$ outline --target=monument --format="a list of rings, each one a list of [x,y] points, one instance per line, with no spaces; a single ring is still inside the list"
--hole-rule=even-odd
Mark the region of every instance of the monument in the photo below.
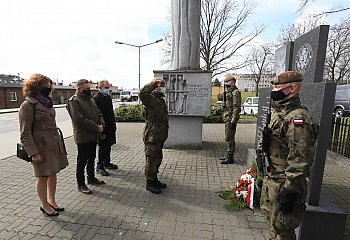
[[[201,0],[171,0],[172,26],[172,45],[171,64],[172,70],[154,70],[154,76],[163,78],[166,82],[166,98],[169,114],[169,135],[167,140],[164,145],[165,148],[198,149],[202,148],[202,132],[203,116],[210,116],[211,106],[211,79],[212,72],[200,70],[200,24]]]
[[[320,239],[327,240],[343,238],[346,220],[347,215],[335,205],[327,201],[321,194],[321,189],[327,150],[328,142],[330,135],[332,113],[336,84],[323,82],[323,75],[329,25],[322,25],[297,38],[294,43],[291,42],[276,50],[275,67],[276,75],[287,70],[294,70],[303,74],[304,82],[303,80],[304,87],[300,93],[300,97],[302,105],[307,107],[314,120],[319,124],[320,128],[318,140],[315,146],[315,152],[314,161],[310,171],[310,176],[308,179],[308,190],[307,207],[304,219],[298,230],[298,239]],[[257,120],[256,137],[256,144],[261,135],[261,132],[265,124],[270,102],[270,93],[271,89],[266,88],[259,90],[259,115]],[[248,158],[252,159],[252,149],[248,154]]]

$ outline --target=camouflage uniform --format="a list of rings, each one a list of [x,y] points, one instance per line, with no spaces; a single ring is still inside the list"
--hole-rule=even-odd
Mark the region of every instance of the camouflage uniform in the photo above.
[[[237,87],[234,85],[227,87],[226,100],[226,108],[224,112],[223,113],[223,120],[225,123],[225,140],[227,144],[228,148],[227,150],[228,154],[232,154],[233,156],[235,149],[235,138],[236,126],[240,116],[239,114],[241,109],[241,94]]]
[[[139,96],[142,102],[145,107],[145,126],[143,134],[143,139],[145,146],[145,154],[146,158],[145,175],[147,180],[153,180],[157,179],[158,170],[163,158],[162,151],[163,146],[168,136],[168,113],[167,106],[163,97],[165,97],[163,93],[159,92],[153,92],[158,86],[158,82],[152,79],[152,82],[144,86],[140,91]]]
[[[318,132],[318,125],[315,125],[306,108],[302,108],[298,94],[297,96],[273,102],[274,111],[272,112],[271,121],[268,127],[273,131],[270,138],[269,153],[271,157],[270,168],[266,176],[263,181],[260,203],[261,210],[268,222],[269,226],[269,238],[282,240],[296,239],[295,230],[301,223],[305,209],[305,203],[307,192],[307,186],[306,177],[308,173],[314,157],[314,145],[316,141]],[[283,190],[295,191],[296,197],[291,212],[285,213],[281,213],[281,206],[278,202],[279,193]]]

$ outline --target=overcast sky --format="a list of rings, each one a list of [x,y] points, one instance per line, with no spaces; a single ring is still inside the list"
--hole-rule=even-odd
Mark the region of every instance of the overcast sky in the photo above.
[[[171,0],[129,0],[125,1],[107,0],[1,0],[0,4],[0,74],[20,74],[24,79],[33,73],[42,73],[54,80],[64,81],[65,84],[84,78],[94,81],[105,79],[109,80],[113,85],[127,89],[138,87],[138,48],[125,45],[116,45],[115,40],[136,45],[141,45],[152,42],[163,37],[163,32],[168,32],[171,24],[169,20]],[[299,0],[265,0],[258,2],[253,14],[250,18],[247,27],[251,27],[255,24],[263,24],[267,27],[264,33],[259,37],[261,41],[269,41],[277,39],[281,26],[294,23],[298,17],[295,12],[299,5]],[[166,69],[160,62],[162,55],[160,48],[162,42],[141,48],[141,87],[153,78],[153,70]],[[327,9],[341,4],[345,5],[347,1],[343,0],[316,0],[317,3],[313,3],[306,9],[306,13]],[[347,14],[340,14],[332,15],[328,20],[331,25],[350,14],[348,10]]]

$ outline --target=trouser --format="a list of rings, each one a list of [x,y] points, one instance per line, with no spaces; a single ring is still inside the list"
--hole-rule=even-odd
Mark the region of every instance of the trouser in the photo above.
[[[227,150],[228,154],[232,154],[233,155],[235,151],[235,140],[236,126],[238,125],[234,124],[233,124],[229,121],[225,123],[225,140],[227,144]]]
[[[161,164],[163,157],[162,151],[164,143],[165,142],[147,142],[149,143],[145,143],[145,155],[146,159],[145,166],[145,176],[147,180],[153,180],[157,178],[157,174],[159,173],[159,168]]]
[[[87,177],[88,179],[92,179],[95,177],[94,170],[94,163],[96,155],[96,146],[97,142],[96,141],[92,141],[90,142],[79,144],[77,144],[78,149],[77,162],[76,174],[77,182],[78,186],[82,186],[85,185],[85,180],[84,171],[86,165]]]
[[[109,164],[110,164],[111,160],[110,158],[111,146],[109,145],[99,145],[98,152],[98,156],[97,169],[104,169],[105,166]]]
[[[299,205],[297,203],[292,212],[288,213],[281,213],[279,204],[277,202],[278,194],[285,183],[283,182],[277,182],[271,179],[264,177],[263,184],[261,194],[260,205],[260,209],[268,223],[269,233],[270,239],[275,240],[296,240],[295,230],[300,224],[303,218],[305,210],[305,205],[304,201],[305,197],[303,193],[306,188],[304,190],[303,188],[299,189],[301,193],[298,198]]]

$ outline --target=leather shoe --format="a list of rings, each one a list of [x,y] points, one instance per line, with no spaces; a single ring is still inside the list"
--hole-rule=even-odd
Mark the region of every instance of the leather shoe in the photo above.
[[[63,207],[59,207],[57,208],[53,207],[49,202],[49,204],[55,211],[60,212],[64,211],[66,209]]]
[[[95,176],[94,178],[92,178],[87,180],[88,184],[95,185],[101,185],[105,184],[105,182],[96,178]]]
[[[107,169],[118,169],[118,168],[117,164],[109,163],[110,164],[106,164],[105,167]]]
[[[78,191],[79,191],[84,194],[92,194],[92,191],[84,185],[80,186],[78,186]]]
[[[60,214],[54,210],[52,213],[50,213],[46,212],[41,206],[40,209],[43,213],[44,214],[47,216],[51,217],[56,216],[58,216]]]
[[[101,168],[102,169],[98,169],[95,171],[103,176],[109,176],[109,174],[105,169]]]
[[[152,180],[147,180],[146,189],[147,190],[155,194],[160,194],[161,192],[161,190],[156,186],[154,184]]]

